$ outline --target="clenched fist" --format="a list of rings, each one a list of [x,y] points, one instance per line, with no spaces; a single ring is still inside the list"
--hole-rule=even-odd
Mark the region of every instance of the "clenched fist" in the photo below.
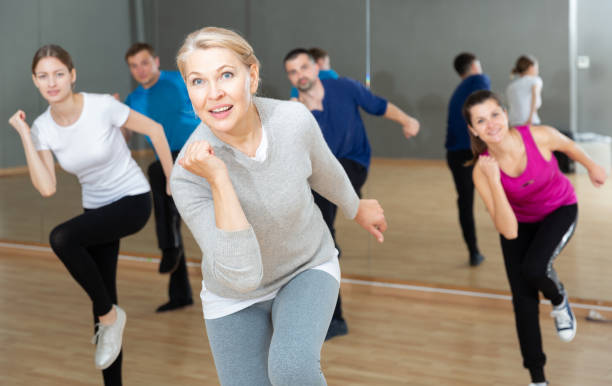
[[[19,134],[22,135],[29,133],[30,128],[29,127],[25,120],[26,116],[25,112],[22,110],[18,110],[14,115],[9,118],[9,124],[14,127]]]
[[[179,165],[192,173],[204,178],[211,184],[215,182],[218,178],[227,176],[227,168],[224,162],[215,155],[213,147],[206,141],[197,141],[189,144],[186,149],[182,158],[178,160]]]
[[[485,155],[480,155],[478,161],[477,165],[486,177],[491,181],[496,181],[500,180],[500,168],[498,162],[492,157]]]
[[[420,129],[420,123],[415,119],[411,117],[408,123],[402,127],[403,132],[405,137],[408,139],[417,135]]]

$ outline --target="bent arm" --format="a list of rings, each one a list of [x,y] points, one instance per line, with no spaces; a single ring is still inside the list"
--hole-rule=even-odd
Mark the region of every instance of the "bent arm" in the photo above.
[[[30,177],[32,184],[39,192],[44,197],[50,197],[56,193],[56,177],[53,156],[51,150],[43,150],[37,151],[34,147],[31,137],[29,135],[26,137],[22,137],[22,141],[23,145]]]
[[[228,174],[219,178],[210,184],[214,206],[216,225],[219,229],[230,232],[244,230],[251,227],[243,210]]]
[[[536,142],[539,146],[543,146],[550,151],[560,151],[567,155],[568,157],[584,166],[587,170],[592,183],[597,187],[601,186],[607,178],[606,171],[584,152],[575,142],[552,127],[548,126],[535,126],[532,130]]]
[[[168,181],[172,172],[173,162],[171,152],[162,126],[158,123],[140,113],[130,109],[130,112],[126,121],[122,126],[134,131],[146,135],[150,138],[154,148],[159,158],[165,175]]]
[[[263,277],[263,264],[259,245],[254,231],[245,216],[230,179],[218,179],[211,185],[204,178],[187,171],[178,161],[171,176],[171,184],[174,202],[181,216],[185,221],[202,251],[204,267],[218,282],[231,289],[240,293],[247,293],[258,288]],[[183,157],[185,149],[179,156],[179,160]]]
[[[383,116],[385,118],[399,123],[402,127],[405,137],[409,138],[418,134],[420,127],[419,122],[414,118],[410,116],[393,104],[394,103],[389,102],[387,104],[387,108]]]
[[[307,150],[311,159],[312,172],[308,180],[310,187],[322,196],[338,206],[342,211],[345,217],[349,219],[354,219],[357,214],[360,203],[357,195],[344,169],[337,159],[333,154],[324,139],[318,124],[310,112],[304,108],[304,124],[306,128],[304,132],[305,137],[304,140],[307,144]]]
[[[486,176],[479,167],[477,163],[473,171],[473,178],[474,184],[485,205],[498,232],[502,234],[507,239],[515,239],[518,234],[518,222],[514,213],[510,205],[500,180],[498,179],[491,179]]]
[[[9,121],[16,129],[21,139],[25,155],[31,181],[33,185],[43,197],[49,197],[56,193],[56,177],[52,152],[48,149],[42,150],[37,150],[33,140],[30,128],[25,121],[25,115],[18,119],[16,118],[20,112],[17,112]]]

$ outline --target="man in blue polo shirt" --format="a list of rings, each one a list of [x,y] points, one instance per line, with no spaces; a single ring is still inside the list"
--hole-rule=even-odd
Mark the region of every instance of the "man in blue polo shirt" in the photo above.
[[[402,127],[404,135],[408,138],[416,135],[419,130],[419,123],[390,102],[374,94],[362,84],[349,78],[327,79],[321,80],[318,76],[319,69],[309,51],[302,48],[297,48],[288,53],[283,61],[290,83],[299,90],[298,98],[314,115],[331,150],[345,170],[357,194],[361,197],[361,188],[366,181],[371,155],[371,150],[359,109],[360,108],[373,115],[377,115],[398,122]],[[337,207],[313,191],[315,200],[335,241],[334,223]],[[342,314],[340,294],[326,338],[347,334],[348,328]]]
[[[462,108],[465,101],[470,94],[479,90],[490,90],[490,81],[488,76],[482,73],[481,65],[476,56],[470,53],[460,53],[454,60],[454,68],[462,80],[453,93],[448,106],[447,135],[445,145],[447,152],[447,162],[452,174],[458,196],[457,203],[460,223],[464,240],[468,248],[470,266],[477,266],[484,261],[484,257],[479,251],[477,244],[474,218],[473,214],[474,186],[472,178],[473,166],[465,166],[465,163],[473,158],[467,125],[462,114]]]
[[[193,111],[186,87],[180,73],[176,71],[160,71],[159,60],[151,46],[145,43],[134,43],[126,53],[125,58],[133,77],[140,85],[126,98],[125,103],[133,109],[149,117],[162,125],[174,159],[175,159],[194,129],[201,123]],[[171,196],[166,194],[166,180],[160,163],[158,159],[147,168],[152,191],[158,245],[162,253],[159,269],[159,273],[171,273],[169,285],[169,301],[157,308],[157,312],[169,311],[193,304],[185,258],[182,237],[180,231],[181,219]]]

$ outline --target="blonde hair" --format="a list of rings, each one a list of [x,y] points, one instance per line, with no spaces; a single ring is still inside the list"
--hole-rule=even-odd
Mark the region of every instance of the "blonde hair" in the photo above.
[[[176,63],[181,74],[185,79],[185,64],[187,56],[197,49],[220,48],[225,48],[234,52],[247,67],[256,65],[259,71],[260,62],[255,55],[252,47],[244,38],[234,31],[227,29],[215,27],[206,27],[189,34],[182,45],[177,54]]]

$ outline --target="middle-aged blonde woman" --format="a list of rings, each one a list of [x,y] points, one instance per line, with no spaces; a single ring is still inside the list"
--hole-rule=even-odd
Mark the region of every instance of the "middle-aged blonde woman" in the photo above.
[[[343,169],[327,146],[312,114],[300,103],[255,97],[259,82],[259,63],[247,41],[233,31],[209,27],[191,33],[178,52],[177,63],[186,84],[195,112],[202,120],[179,155],[171,179],[171,186],[176,205],[203,252],[202,263],[203,282],[201,295],[207,334],[221,385],[322,385],[326,383],[320,367],[320,352],[338,295],[340,271],[332,237],[313,199],[311,188],[338,205],[347,217],[353,219],[382,242],[386,224],[382,209],[376,200],[359,199]]]

